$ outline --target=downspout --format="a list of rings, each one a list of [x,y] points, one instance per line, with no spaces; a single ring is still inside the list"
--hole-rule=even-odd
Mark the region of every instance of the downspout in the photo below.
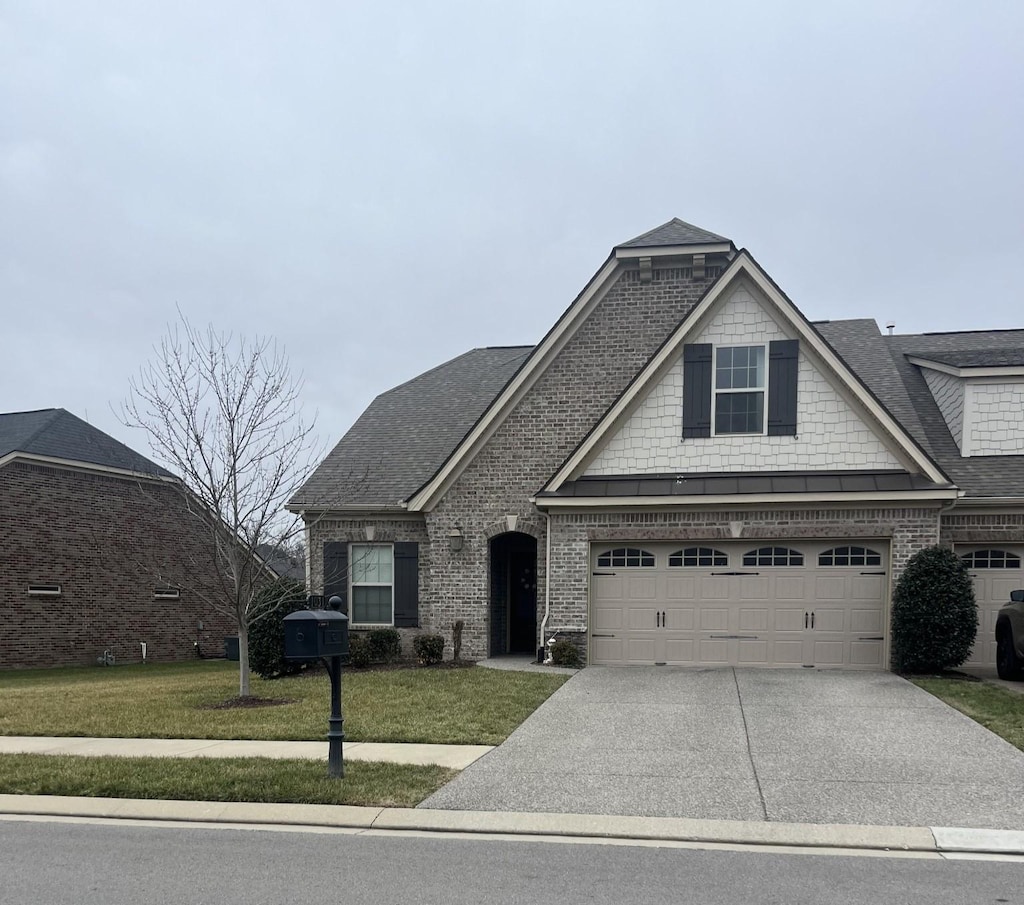
[[[550,572],[551,550],[551,525],[550,514],[546,511],[542,512],[546,521],[545,542],[546,547],[545,556],[545,606],[544,615],[542,620],[540,633],[541,647],[546,650],[547,645],[546,640],[546,629],[550,615]]]

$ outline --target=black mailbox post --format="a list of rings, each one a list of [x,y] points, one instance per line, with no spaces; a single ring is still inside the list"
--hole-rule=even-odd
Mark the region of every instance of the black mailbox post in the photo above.
[[[341,669],[342,657],[349,654],[348,617],[340,611],[341,599],[334,595],[329,602],[330,610],[307,610],[294,612],[284,617],[285,645],[285,658],[292,660],[322,660],[328,670],[331,682],[331,714],[329,718],[328,776],[333,777],[344,777],[343,756],[343,719],[341,707]]]

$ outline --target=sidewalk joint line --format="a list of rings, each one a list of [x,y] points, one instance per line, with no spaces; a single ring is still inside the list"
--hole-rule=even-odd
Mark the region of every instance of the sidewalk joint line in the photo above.
[[[769,821],[764,795],[753,756],[748,726],[735,667],[732,667],[732,672],[743,725],[748,758],[753,774],[760,804],[764,820]]]

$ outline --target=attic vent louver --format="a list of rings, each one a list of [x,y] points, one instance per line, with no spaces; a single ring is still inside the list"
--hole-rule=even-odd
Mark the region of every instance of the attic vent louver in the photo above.
[[[28,588],[28,594],[35,596],[59,596],[61,593],[61,584],[30,584]]]

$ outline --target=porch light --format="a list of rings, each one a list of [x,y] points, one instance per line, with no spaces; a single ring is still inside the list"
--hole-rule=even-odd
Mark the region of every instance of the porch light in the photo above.
[[[448,535],[450,551],[454,553],[460,552],[463,548],[464,539],[461,531],[459,527],[454,527]]]

